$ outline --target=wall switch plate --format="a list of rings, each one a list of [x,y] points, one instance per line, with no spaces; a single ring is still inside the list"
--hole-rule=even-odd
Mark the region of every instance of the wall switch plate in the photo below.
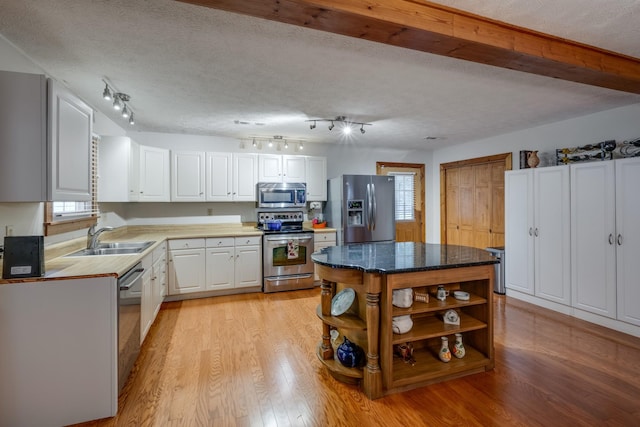
[[[8,236],[13,236],[14,234],[14,226],[12,225],[6,225],[5,228],[5,235]]]

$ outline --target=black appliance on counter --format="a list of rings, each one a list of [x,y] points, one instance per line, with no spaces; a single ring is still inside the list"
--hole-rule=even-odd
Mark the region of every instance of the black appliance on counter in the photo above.
[[[17,278],[39,277],[44,276],[45,272],[44,257],[44,240],[43,236],[6,236],[4,239],[4,255],[2,276],[4,279]]]
[[[312,288],[314,284],[314,266],[311,258],[314,248],[314,233],[310,231],[304,231],[303,222],[304,215],[302,211],[283,209],[274,209],[274,210],[258,212],[258,229],[264,231],[263,242],[263,292],[274,292]]]

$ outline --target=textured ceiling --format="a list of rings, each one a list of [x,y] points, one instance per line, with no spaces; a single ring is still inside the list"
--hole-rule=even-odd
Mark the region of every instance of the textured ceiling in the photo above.
[[[133,98],[130,103],[136,114],[135,130],[227,136],[237,138],[282,136],[311,142],[365,144],[369,146],[433,149],[640,102],[640,96],[462,61],[167,0],[55,0],[0,0],[0,33],[55,78],[62,81],[93,106],[128,128],[101,98],[104,77]],[[509,0],[473,1],[443,0],[438,3],[517,25],[640,58],[640,2],[633,0],[608,1],[604,11],[601,0]],[[363,136],[358,131],[348,140],[321,124],[312,131],[304,120],[343,115],[355,121],[372,123]],[[424,140],[428,136],[443,137],[434,141]]]

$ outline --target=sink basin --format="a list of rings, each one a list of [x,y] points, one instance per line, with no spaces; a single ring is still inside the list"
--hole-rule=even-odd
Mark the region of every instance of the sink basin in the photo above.
[[[90,249],[82,249],[65,256],[69,257],[76,256],[86,256],[109,255],[128,255],[137,254],[142,252],[156,242],[154,241],[147,241],[145,242],[126,242],[100,243],[96,248]]]

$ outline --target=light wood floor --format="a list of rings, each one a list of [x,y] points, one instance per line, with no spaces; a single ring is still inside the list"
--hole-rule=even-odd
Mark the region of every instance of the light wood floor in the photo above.
[[[503,296],[495,297],[495,331],[496,365],[495,370],[370,401],[354,387],[337,382],[325,370],[315,356],[315,348],[320,339],[321,327],[314,310],[319,301],[319,289],[272,294],[252,294],[165,303],[143,347],[139,360],[120,398],[118,416],[84,425],[93,426],[378,426],[388,427],[466,425],[475,426],[640,426],[640,340]]]

